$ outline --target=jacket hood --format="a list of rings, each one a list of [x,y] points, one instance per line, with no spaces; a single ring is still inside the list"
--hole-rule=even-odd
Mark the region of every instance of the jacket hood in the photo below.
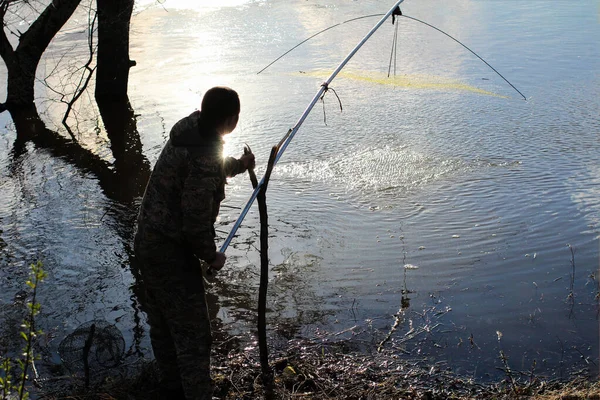
[[[206,125],[202,120],[200,111],[194,111],[193,113],[177,122],[170,131],[170,139],[173,146],[178,147],[198,147],[211,148],[218,150],[222,148],[223,144],[223,138],[217,133],[215,129]]]

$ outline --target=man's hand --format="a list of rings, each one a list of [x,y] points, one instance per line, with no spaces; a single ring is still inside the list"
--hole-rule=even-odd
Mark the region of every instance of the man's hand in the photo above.
[[[240,157],[239,161],[243,164],[245,170],[252,169],[254,168],[255,164],[255,158],[254,154],[250,153],[245,154]]]
[[[222,269],[226,261],[226,257],[224,253],[217,251],[216,254],[216,258],[209,264],[210,268],[216,271]]]

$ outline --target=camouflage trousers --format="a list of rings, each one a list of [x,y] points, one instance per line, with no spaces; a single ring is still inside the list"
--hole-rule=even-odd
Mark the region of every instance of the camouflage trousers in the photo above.
[[[136,258],[140,271],[145,292],[141,300],[142,306],[148,317],[152,347],[161,375],[161,390],[175,394],[183,392],[187,400],[203,400],[212,398],[212,384],[210,376],[211,329],[200,262],[192,255],[186,255],[184,250],[176,246],[163,246],[146,250],[136,247]],[[174,395],[164,398],[173,399]]]

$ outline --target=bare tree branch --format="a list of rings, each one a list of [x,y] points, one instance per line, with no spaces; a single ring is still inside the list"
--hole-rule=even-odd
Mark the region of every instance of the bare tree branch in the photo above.
[[[39,59],[53,38],[75,11],[81,0],[53,0],[20,38],[16,51],[26,51],[33,57]]]
[[[75,142],[76,139],[71,129],[67,123],[67,120],[74,105],[87,88],[90,81],[96,68],[97,67],[92,68],[91,65],[94,59],[95,50],[93,41],[94,35],[94,29],[97,17],[97,13],[93,13],[93,18],[91,19],[88,36],[88,44],[89,56],[87,61],[84,66],[85,70],[82,74],[74,92],[73,98],[67,103],[67,108],[61,122]],[[87,78],[85,75],[87,70]]]
[[[4,18],[10,2],[7,0],[2,0],[0,3],[0,20],[2,23],[2,29],[0,29],[0,55],[7,65],[13,61],[14,57],[14,50],[8,39],[4,30]]]

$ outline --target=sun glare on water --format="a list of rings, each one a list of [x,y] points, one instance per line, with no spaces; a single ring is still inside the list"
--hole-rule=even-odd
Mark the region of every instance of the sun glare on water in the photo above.
[[[179,9],[198,10],[210,8],[233,7],[240,6],[252,2],[252,0],[145,0],[143,2],[145,6],[150,6],[154,5],[161,6],[168,9]]]

